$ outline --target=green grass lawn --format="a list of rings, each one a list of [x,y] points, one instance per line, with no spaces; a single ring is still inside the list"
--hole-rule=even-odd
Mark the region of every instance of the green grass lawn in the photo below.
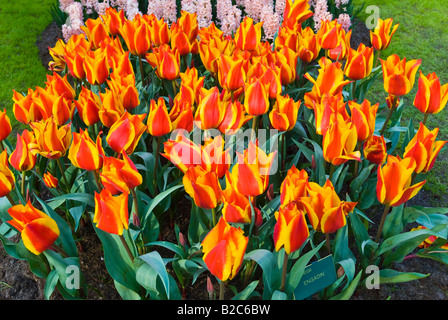
[[[49,10],[55,0],[17,0],[13,1],[7,0],[0,0],[0,107],[2,111],[6,107],[13,126],[17,128],[18,124],[14,117],[12,110],[13,103],[12,98],[12,88],[19,92],[26,92],[30,86],[32,88],[45,85],[47,70],[42,65],[39,56],[38,49],[35,44],[37,38],[52,20],[52,17]]]
[[[400,23],[389,47],[381,54],[381,58],[385,59],[392,54],[398,54],[400,58],[415,59],[423,59],[420,69],[425,75],[434,72],[438,75],[442,84],[448,83],[448,19],[448,6],[446,1],[434,0],[408,0],[404,1],[378,0],[354,0],[355,5],[359,7],[364,3],[364,9],[358,17],[364,22],[370,13],[365,13],[365,8],[370,5],[378,5],[381,19],[393,18],[395,24]],[[448,148],[446,147],[440,154],[433,169],[428,175],[424,189],[432,192],[442,197],[434,201],[433,206],[448,207]],[[438,114],[430,116],[426,124],[429,130],[439,126],[438,140],[448,140],[448,128],[446,121],[448,114],[447,107]],[[416,93],[419,73],[418,72],[413,90],[403,99],[407,106],[403,117],[404,122],[412,118],[417,129],[418,123],[423,120],[423,115],[414,107],[412,103]],[[387,95],[383,88],[382,78],[378,77],[366,97],[369,101],[383,103]]]

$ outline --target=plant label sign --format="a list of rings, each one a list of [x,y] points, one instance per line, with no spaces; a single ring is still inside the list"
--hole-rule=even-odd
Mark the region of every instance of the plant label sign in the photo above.
[[[330,255],[307,266],[304,271],[303,275],[298,285],[294,291],[295,299],[300,300],[304,299],[334,283],[337,279],[333,256]]]

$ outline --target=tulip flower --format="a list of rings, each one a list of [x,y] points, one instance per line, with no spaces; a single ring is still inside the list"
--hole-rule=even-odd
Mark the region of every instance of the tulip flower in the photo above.
[[[244,59],[240,58],[236,58],[228,56],[221,54],[218,63],[217,61],[218,69],[218,79],[221,87],[229,91],[236,91],[244,87],[246,79],[246,75],[245,71],[243,67]]]
[[[282,26],[278,29],[278,33],[276,38],[275,39],[274,43],[275,45],[275,49],[280,49],[285,46],[289,48],[294,51],[298,51],[299,49],[299,43],[301,35],[300,32],[301,29],[299,24],[297,24],[290,28],[287,26]]]
[[[257,49],[258,45],[260,44],[262,23],[254,24],[253,19],[247,16],[246,15],[236,31],[234,36],[236,47],[242,50],[252,51]]]
[[[103,166],[100,173],[100,179],[102,184],[112,195],[116,195],[120,193],[127,193],[142,184],[143,180],[142,176],[137,169],[135,165],[126,153],[122,152],[123,159],[118,159],[116,158],[103,156]]]
[[[396,31],[399,25],[400,24],[396,24],[391,30],[393,19],[391,18],[384,20],[379,18],[378,23],[374,30],[370,32],[370,39],[373,47],[377,50],[385,50],[389,46],[391,39],[393,35]]]
[[[314,182],[310,182],[307,189],[308,195],[307,197],[302,197],[300,201],[304,207],[310,222],[314,230],[324,233],[333,233],[346,225],[346,216],[353,211],[357,203],[355,202],[351,202],[341,201],[335,190],[331,180],[327,180],[323,187]]]
[[[101,106],[101,101],[99,96],[86,88],[86,87],[82,86],[81,91],[78,97],[78,99],[73,102],[76,108],[81,119],[87,126],[91,126],[100,121],[99,113]]]
[[[49,172],[43,174],[43,181],[46,186],[51,189],[52,188],[57,188],[59,183],[58,179],[55,177]]]
[[[348,121],[350,117],[347,111],[347,105],[341,92],[335,95],[331,95],[325,92],[324,95],[321,99],[320,103],[316,103],[314,106],[314,113],[315,121],[316,133],[320,135],[324,135],[330,125],[335,122],[341,122]]]
[[[8,159],[7,150],[5,149],[0,155],[0,197],[4,197],[9,195],[10,192],[14,189],[15,185],[15,178],[14,174],[9,167],[8,163]]]
[[[93,85],[100,85],[105,82],[109,75],[109,66],[107,61],[107,57],[105,54],[105,52],[100,49],[94,51],[90,51],[85,55],[84,60],[84,69],[88,82]]]
[[[122,101],[117,93],[108,89],[106,89],[105,93],[100,93],[101,103],[100,109],[98,113],[98,117],[103,125],[109,128],[124,116],[127,110],[124,107]]]
[[[140,15],[137,15],[135,19],[131,20],[125,20],[120,28],[120,33],[127,46],[127,48],[131,53],[132,55],[139,56],[144,56],[148,52],[151,47],[151,42],[149,26],[143,20]]]
[[[278,251],[283,247],[287,255],[299,249],[307,239],[309,235],[309,231],[304,211],[300,210],[300,206],[296,201],[292,201],[285,206],[280,208],[275,214],[276,224],[275,224],[273,236],[274,240],[275,250]]]
[[[29,146],[33,142],[34,138],[32,131],[24,130],[21,135],[17,134],[17,143],[15,148],[11,154],[9,158],[10,164],[17,170],[22,172],[27,171],[33,169],[36,163],[36,155],[31,152]]]
[[[339,36],[342,29],[342,25],[337,22],[337,19],[331,20],[325,20],[321,21],[321,25],[319,31],[317,32],[317,36],[319,40],[319,43],[322,49],[327,50],[334,49],[339,45],[341,40]]]
[[[420,75],[418,83],[418,89],[414,101],[414,105],[418,110],[426,115],[429,114],[435,114],[440,112],[444,108],[448,101],[448,83],[442,86],[439,79],[435,73],[431,73],[426,76],[420,71]]]
[[[37,100],[38,91],[33,91],[30,87],[27,93],[25,96],[18,92],[13,89],[13,95],[12,100],[14,101],[13,108],[13,112],[16,119],[20,122],[24,124],[29,124],[30,122],[39,121],[43,119],[45,114],[47,117],[46,111],[41,109],[44,107]]]
[[[148,62],[153,68],[157,68],[156,71],[157,76],[162,79],[171,80],[177,79],[179,77],[180,69],[180,56],[178,50],[173,50],[167,45],[161,45],[160,47],[154,48],[152,52],[145,55],[148,61]]]
[[[60,233],[59,229],[55,220],[48,216],[43,212],[37,209],[28,201],[26,205],[19,204],[8,209],[8,212],[12,219],[7,222],[21,233],[22,240],[25,247],[34,254],[38,255],[50,248],[58,238]]]
[[[191,104],[194,105],[199,102],[199,97],[204,84],[205,78],[205,76],[199,77],[199,73],[197,69],[193,67],[192,68],[188,68],[183,72],[180,73],[181,83],[181,89],[184,88],[191,90],[192,94]]]
[[[117,73],[112,73],[110,76],[111,80],[107,80],[108,85],[113,94],[117,96],[123,106],[126,110],[130,110],[138,106],[140,103],[138,91],[135,85],[135,76],[133,73],[125,75],[121,75]]]
[[[103,20],[108,33],[112,36],[115,36],[120,35],[120,29],[126,19],[125,18],[124,10],[117,11],[114,7],[109,7],[105,9],[105,14],[101,16]]]
[[[148,15],[144,15],[143,18],[148,24],[149,26],[151,42],[154,47],[157,47],[163,44],[169,44],[171,37],[171,32],[169,26],[165,21],[163,17],[159,20],[153,13]]]
[[[414,85],[415,80],[415,76],[419,67],[421,64],[421,59],[415,60],[406,61],[406,58],[400,60],[399,56],[395,54],[389,56],[386,60],[381,60],[382,68],[383,72],[384,88],[387,93],[397,96],[401,96],[405,95],[410,92],[410,91]]]
[[[67,76],[61,77],[58,73],[54,72],[53,73],[52,75],[47,74],[47,81],[45,82],[46,86],[46,91],[47,91],[53,95],[59,96],[63,95],[65,99],[72,100],[75,98],[75,91],[74,89],[69,82]]]
[[[202,165],[202,150],[201,146],[197,145],[180,133],[179,133],[174,140],[170,139],[164,143],[164,151],[161,155],[167,159],[175,165],[179,169],[185,174],[190,167],[198,165]]]
[[[360,80],[365,78],[371,73],[373,66],[374,51],[373,48],[367,47],[362,43],[361,43],[356,50],[349,48],[347,60],[344,68],[344,72],[347,77],[353,80]]]
[[[340,28],[342,29],[338,29],[338,35],[337,33],[338,42],[336,46],[336,47],[326,50],[326,54],[328,58],[332,59],[334,61],[345,61],[348,57],[349,50],[350,48],[352,30],[349,30],[347,33],[344,29]]]
[[[91,48],[94,50],[98,49],[102,41],[109,37],[108,31],[101,17],[95,18],[97,19],[90,18],[86,20],[84,25],[80,27],[82,31],[86,34],[88,40],[91,44]]]
[[[299,201],[301,197],[305,197],[307,194],[308,177],[308,173],[303,169],[299,171],[294,164],[288,171],[286,177],[282,182],[280,188],[280,200],[281,206],[284,206],[291,202],[295,201]]]
[[[99,136],[96,143],[89,137],[87,130],[83,130],[81,129],[80,133],[73,132],[73,140],[69,150],[68,157],[72,164],[76,167],[84,170],[91,171],[96,171],[102,167],[103,159],[101,155],[103,153],[102,148],[100,143],[101,139]]]
[[[269,99],[268,90],[267,86],[262,83],[261,80],[256,79],[252,83],[248,84],[245,90],[244,106],[246,111],[249,115],[256,116],[262,115],[266,113],[269,109],[270,104],[269,103]]]
[[[387,156],[387,149],[385,141],[383,136],[372,135],[364,141],[364,145],[363,147],[364,151],[364,156],[369,162],[380,165],[386,162]]]
[[[374,133],[376,116],[379,105],[379,103],[372,106],[369,100],[365,99],[361,104],[351,101],[347,102],[351,112],[351,122],[355,125],[357,133],[357,138],[359,142],[365,141],[367,139]]]
[[[232,182],[230,173],[228,170],[226,173],[226,188],[222,192],[222,198],[223,204],[222,213],[223,217],[227,222],[234,223],[250,223],[252,219],[252,208],[253,208],[255,216],[255,225],[260,226],[262,222],[261,210],[252,205],[251,209],[251,202],[250,204],[248,197],[238,192]]]
[[[282,26],[286,25],[291,27],[292,26],[299,24],[299,25],[313,15],[313,13],[310,9],[310,6],[307,0],[287,0],[285,4],[283,15],[283,19]]]
[[[197,18],[197,13],[191,13],[187,11],[181,10],[181,17],[177,20],[178,25],[182,28],[182,30],[187,36],[190,42],[197,38],[199,30],[199,28]]]
[[[44,121],[29,123],[32,129],[35,137],[35,140],[29,144],[30,151],[34,154],[38,153],[44,157],[51,159],[58,159],[66,154],[66,153],[69,148],[72,138],[70,123],[59,127],[56,123],[53,117],[51,117]]]
[[[232,168],[232,181],[234,181],[236,190],[246,196],[256,196],[262,194],[268,186],[269,180],[269,176],[273,163],[276,152],[272,153],[268,155],[251,141],[250,140],[248,148],[242,154],[238,153],[238,161]]]
[[[430,237],[426,238],[423,242],[418,245],[418,247],[425,249],[429,248],[438,238],[435,236],[428,236]],[[411,231],[415,231],[427,229],[426,227],[420,225],[415,228],[412,228]],[[448,242],[438,248],[443,249],[448,250]]]
[[[344,86],[351,82],[350,80],[345,80],[343,71],[341,68],[341,62],[333,62],[323,56],[319,61],[319,65],[320,67],[318,71],[319,73],[317,79],[313,79],[309,73],[305,73],[304,77],[313,83],[313,87],[311,92],[306,92],[304,96],[304,100],[305,106],[310,109],[314,109],[314,105],[320,103],[322,98],[327,92],[330,96],[337,95],[342,92]]]
[[[303,62],[308,63],[315,60],[318,56],[320,52],[321,48],[318,39],[317,35],[309,25],[306,29],[301,29],[299,40],[299,44],[298,53],[299,57]]]
[[[193,128],[194,120],[193,109],[190,101],[182,99],[175,99],[174,104],[169,113],[169,116],[172,123],[172,130],[180,129],[190,132],[194,129]]]
[[[106,140],[110,147],[117,153],[125,152],[129,154],[133,153],[143,133],[147,130],[147,126],[142,122],[146,116],[146,114],[133,115],[127,112],[125,112],[122,117],[111,126],[107,135]]]
[[[6,112],[6,109],[4,109],[4,112],[0,111],[0,143],[8,137],[12,130],[12,126],[11,125],[10,120]]]
[[[245,124],[253,117],[247,114],[243,105],[238,99],[233,102],[229,101],[222,103],[226,105],[224,117],[221,123],[217,129],[223,134],[231,134],[235,133]]]
[[[197,121],[200,126],[201,130],[206,130],[216,128],[220,125],[224,117],[225,113],[225,105],[221,100],[219,89],[216,87],[212,87],[210,90],[202,89],[202,98],[201,98],[195,114],[195,121]]]
[[[405,149],[403,156],[405,158],[410,157],[414,158],[416,163],[416,167],[414,170],[415,173],[425,173],[432,169],[435,162],[437,156],[441,150],[448,141],[435,141],[439,132],[439,128],[436,128],[431,131],[422,123],[420,123],[418,131],[408,144]]]
[[[281,132],[289,131],[293,129],[296,123],[299,109],[301,101],[296,102],[291,98],[287,94],[286,96],[278,95],[275,103],[272,110],[269,114],[269,118],[272,126],[276,129]]]
[[[248,237],[245,237],[242,229],[231,226],[222,218],[220,218],[217,224],[206,236],[202,242],[203,259],[211,273],[223,282],[234,278],[237,274],[241,266],[248,243]]]
[[[109,233],[118,235],[122,235],[124,229],[128,229],[129,225],[128,198],[129,193],[123,193],[114,197],[108,189],[104,189],[99,193],[95,192],[94,201],[95,199],[95,209],[93,221],[97,228]]]
[[[206,40],[202,36],[198,46],[198,51],[205,68],[209,71],[214,74],[218,74],[218,63],[221,55],[232,56],[234,49],[234,43],[233,38],[214,35]]]
[[[87,53],[91,48],[91,44],[87,40],[84,34],[80,34],[71,36],[64,48],[64,56],[66,63],[71,75],[78,79],[83,80],[86,76],[84,69],[84,58]]]
[[[192,38],[191,42],[187,33],[183,31],[183,27],[179,24],[173,21],[170,28],[171,36],[171,48],[177,48],[178,52],[182,56],[186,55],[190,53],[194,54],[198,53],[198,42],[196,38]]]
[[[194,200],[195,205],[202,208],[207,209],[213,209],[217,207],[217,205],[221,203],[222,199],[222,192],[220,184],[217,176],[215,172],[208,172],[200,166],[193,166],[188,169],[185,173],[183,179],[183,183],[185,190]]]
[[[65,43],[62,39],[58,39],[55,44],[55,46],[51,48],[52,47],[48,47],[49,53],[53,59],[53,60],[48,63],[49,70],[56,72],[58,72],[63,71],[66,66],[65,58],[64,55],[64,51]]]
[[[329,125],[328,129],[323,136],[323,147],[322,145],[324,160],[335,166],[341,165],[349,160],[355,160],[360,161],[360,151],[354,151],[357,144],[357,133],[356,128],[353,123],[347,121],[345,122],[335,122]]]
[[[416,168],[416,162],[413,157],[401,158],[394,156],[388,155],[386,164],[382,166],[378,166],[377,173],[378,179],[376,191],[378,200],[384,205],[393,207],[401,205],[416,195],[423,185],[425,184],[426,180],[420,182],[412,185],[411,186],[412,176]]]
[[[205,138],[204,145],[202,149],[203,155],[203,163],[202,167],[208,171],[215,172],[219,179],[223,177],[230,167],[232,159],[230,153],[230,149],[225,150],[224,139],[221,135],[217,135],[216,137],[212,138]]]
[[[150,111],[148,115],[147,124],[147,132],[154,136],[159,137],[169,133],[172,129],[172,124],[167,109],[164,99],[160,97],[157,101],[151,99],[150,106]]]
[[[299,53],[295,52],[288,47],[284,47],[274,53],[276,61],[275,60],[275,65],[280,68],[280,74],[281,84],[286,85],[291,83],[296,80],[297,71],[296,72]]]

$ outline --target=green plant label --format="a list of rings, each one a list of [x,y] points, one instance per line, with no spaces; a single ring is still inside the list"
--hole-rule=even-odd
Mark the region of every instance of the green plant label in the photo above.
[[[298,285],[294,291],[295,299],[300,300],[304,299],[321,290],[327,287],[335,282],[337,278],[336,273],[333,256],[331,255],[312,263],[305,268],[303,275]]]

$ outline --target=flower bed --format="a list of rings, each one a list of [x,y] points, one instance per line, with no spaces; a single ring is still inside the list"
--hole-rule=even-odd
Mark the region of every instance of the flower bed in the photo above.
[[[421,61],[407,61],[395,55],[381,61],[376,54],[387,47],[396,28],[391,29],[392,20],[380,21],[380,27],[372,36],[372,47],[350,48],[350,31],[346,32],[337,20],[323,21],[318,32],[305,25],[312,15],[307,1],[287,1],[282,24],[273,43],[261,40],[262,26],[246,16],[233,36],[226,36],[214,24],[200,29],[196,15],[186,12],[170,25],[153,15],[137,15],[131,20],[111,8],[100,18],[87,20],[83,29],[87,36],[76,35],[50,49],[54,74],[47,77],[46,88],[29,89],[27,94],[14,93],[14,116],[30,127],[18,136],[15,147],[8,140],[8,118],[3,114],[2,193],[2,241],[9,255],[29,261],[33,273],[48,280],[44,295],[49,298],[55,288],[66,298],[88,298],[88,290],[79,271],[79,257],[76,239],[85,222],[91,224],[103,246],[106,267],[122,299],[180,299],[185,289],[195,285],[199,277],[206,275],[211,283],[220,283],[219,293],[209,291],[210,297],[292,299],[305,294],[300,281],[311,270],[305,266],[329,256],[334,275],[324,287],[315,287],[321,299],[348,299],[368,277],[367,270],[377,266],[383,281],[391,283],[423,278],[423,274],[395,271],[389,267],[412,253],[446,263],[446,209],[405,205],[419,191],[446,141],[437,141],[437,128],[430,130],[424,125],[428,115],[440,111],[446,103],[446,89],[433,74],[419,76],[419,89],[413,104],[425,115],[416,132],[413,121],[402,127],[401,115]],[[388,101],[374,103],[363,99],[371,81],[382,73]],[[167,220],[187,222],[183,225],[171,225],[175,237],[167,238],[162,223]],[[405,227],[416,221],[423,227],[407,232]],[[20,232],[22,240],[14,244],[8,238]],[[379,210],[383,212],[379,226],[372,221]],[[42,197],[44,184],[52,196]]]

